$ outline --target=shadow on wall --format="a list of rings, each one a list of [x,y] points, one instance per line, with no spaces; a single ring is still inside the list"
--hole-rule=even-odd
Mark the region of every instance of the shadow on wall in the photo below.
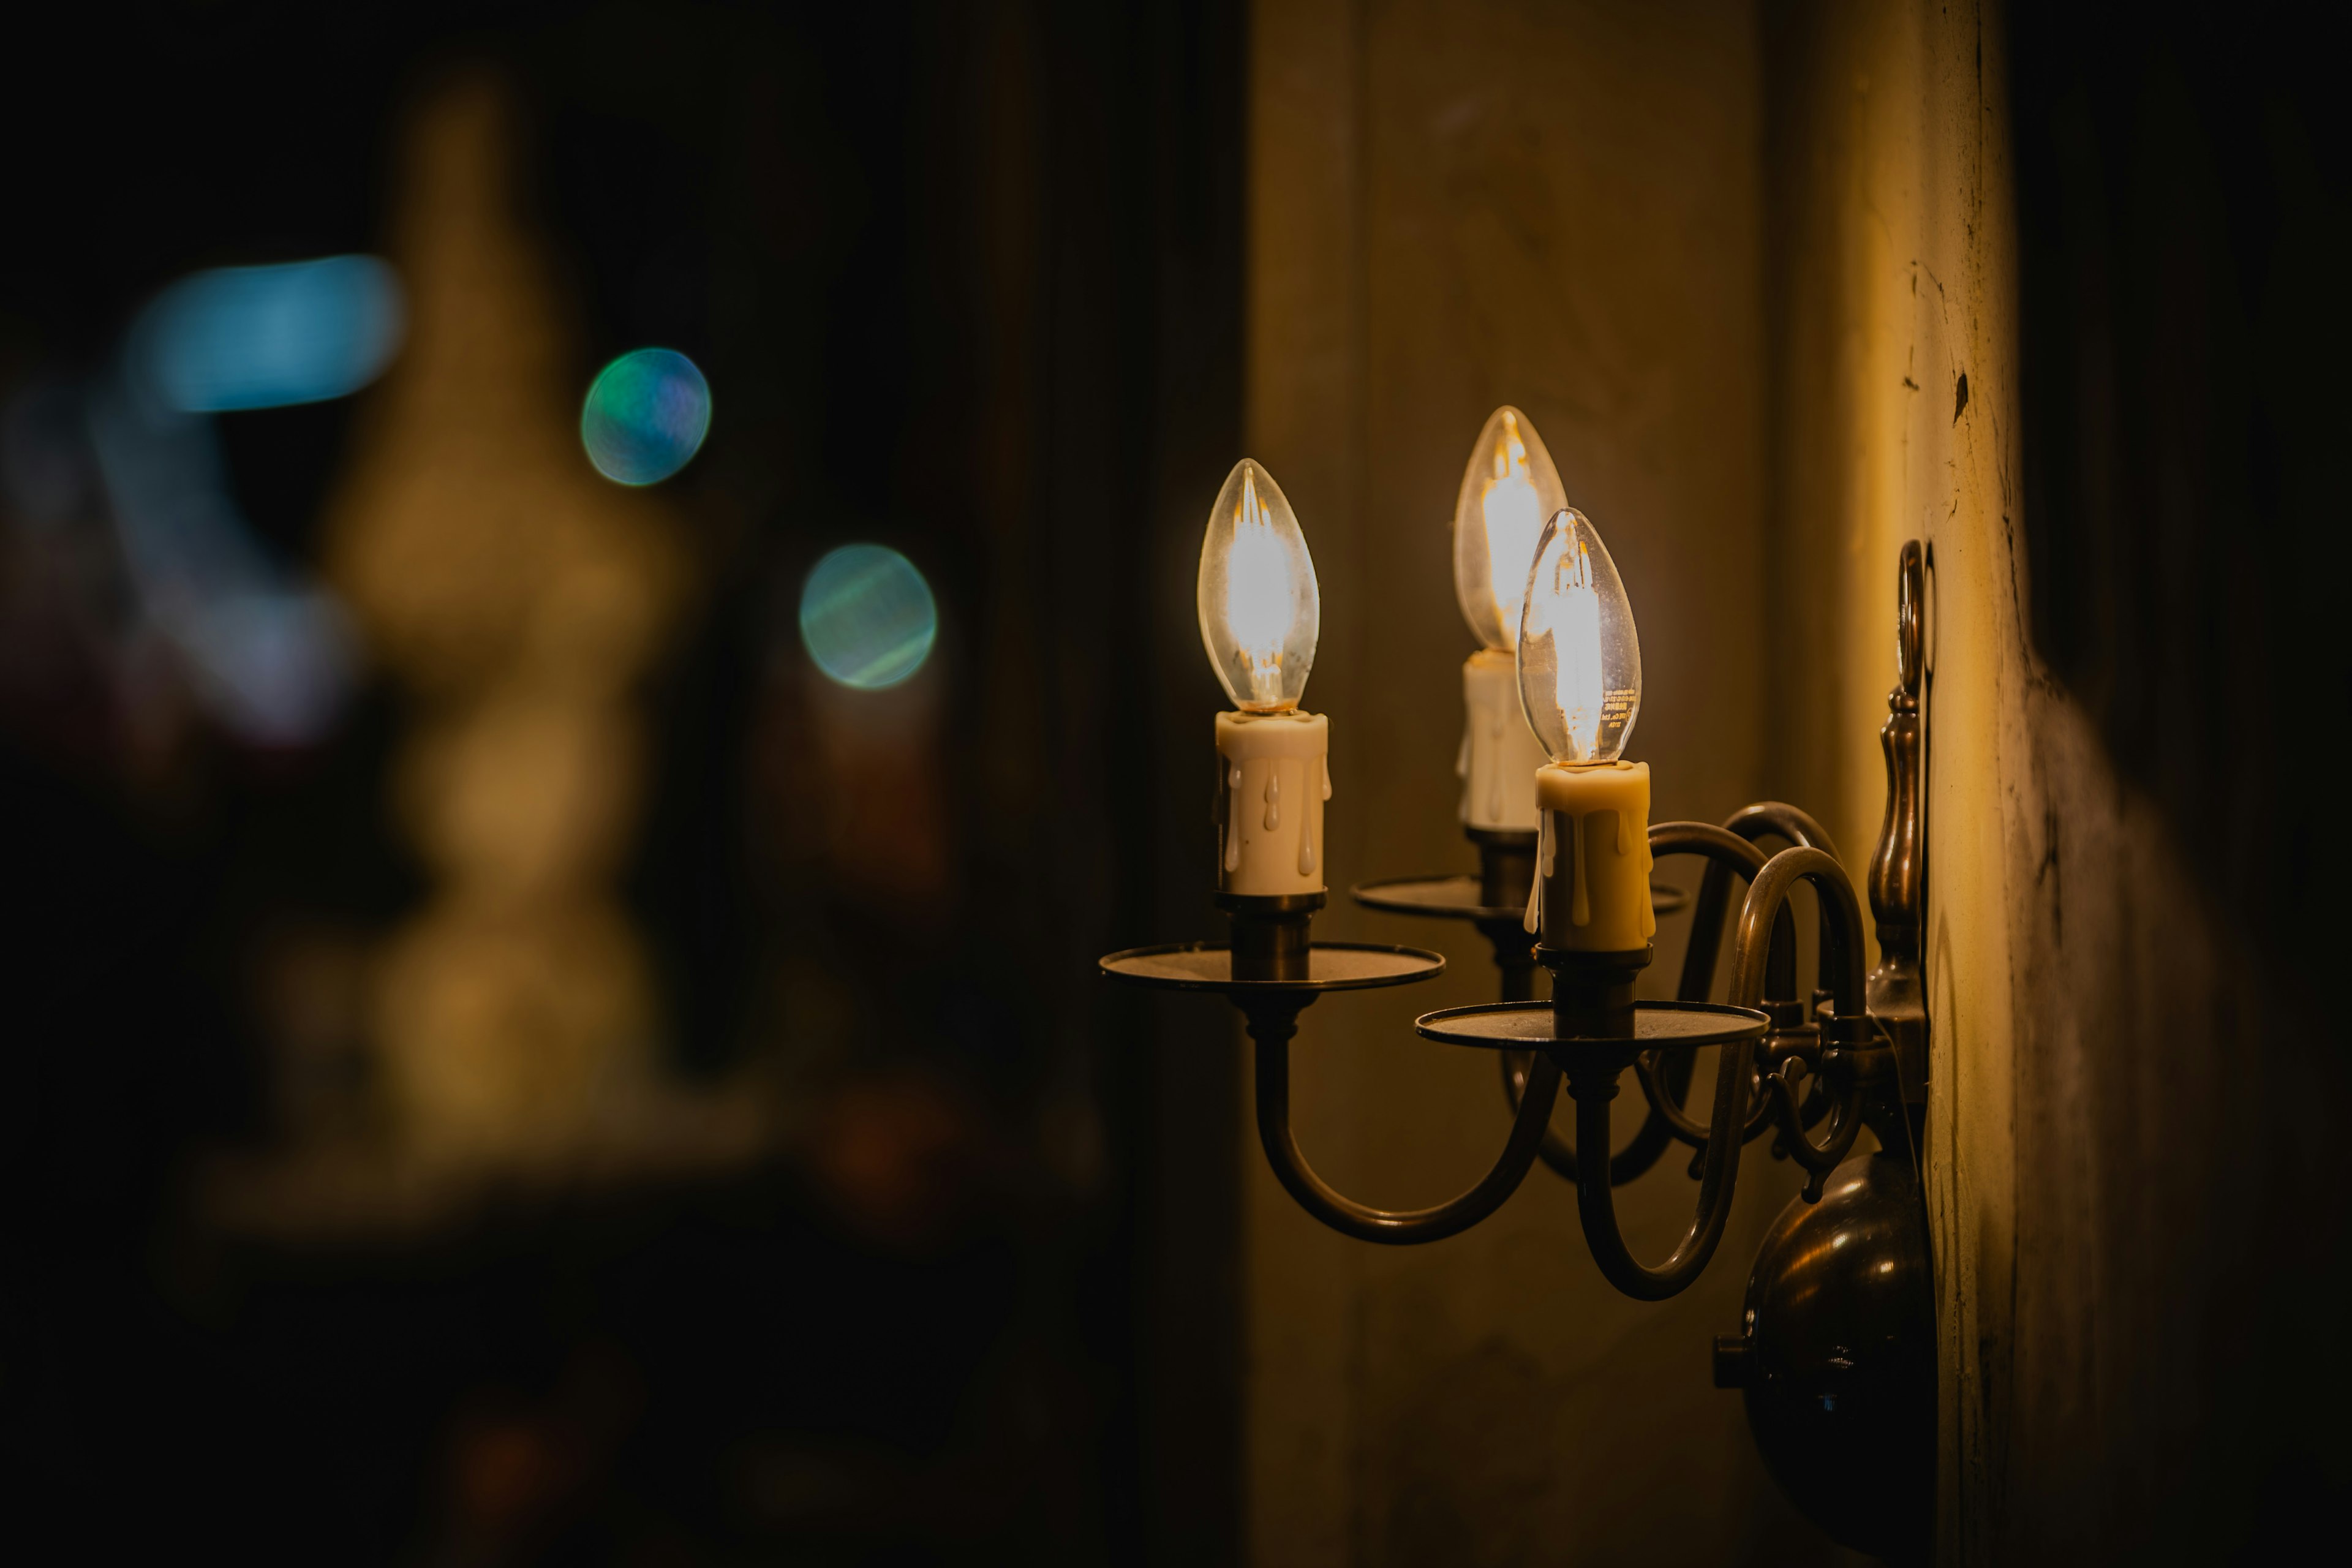
[[[2028,998],[2050,1021],[2021,1042],[2020,1215],[2019,1297],[2006,1503],[1993,1511],[1992,1542],[2100,1542],[2110,1552],[2293,1554],[2326,1524],[2352,1474],[2340,1413],[2352,1385],[2337,1360],[2306,1353],[2336,1332],[2330,1308],[2352,1283],[2352,1233],[2334,1195],[2351,1174],[2339,1122],[2352,1098],[2352,1035],[2337,1022],[2352,854],[2319,790],[2339,770],[2334,731],[2352,674],[2338,600],[2352,558],[2341,459],[2352,419],[2352,323],[2330,301],[2352,240],[2352,150],[2337,77],[2292,8],[2164,5],[2123,18],[2094,5],[2018,6],[2010,20],[2020,272],[2024,581],[2035,647],[2072,703],[2053,700],[2042,761],[2043,819],[2031,833],[2039,969]],[[2027,1188],[2093,1194],[2086,1216],[2047,1212]]]
[[[2097,726],[2121,773],[2161,807],[2205,884],[2294,977],[2321,974],[2340,953],[2342,889],[2352,880],[2352,839],[2329,829],[2309,790],[2325,774],[2352,660],[2337,611],[2352,561],[2341,456],[2352,418],[2352,322],[2326,303],[2352,242],[2352,136],[2344,129],[2333,69],[2257,21],[2268,7],[2224,18],[2182,5],[2143,10],[2126,29],[2096,6],[2031,6],[2014,20],[2012,46],[2023,342],[2024,513],[2036,647]]]

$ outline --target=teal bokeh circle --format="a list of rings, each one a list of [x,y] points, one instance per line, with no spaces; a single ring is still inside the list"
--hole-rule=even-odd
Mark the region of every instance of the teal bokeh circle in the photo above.
[[[937,608],[931,591],[919,571],[900,553],[878,544],[858,543],[839,547],[822,558],[809,574],[801,595],[799,618],[803,644],[821,670],[836,682],[856,689],[877,689],[900,684],[921,668],[937,636]]]

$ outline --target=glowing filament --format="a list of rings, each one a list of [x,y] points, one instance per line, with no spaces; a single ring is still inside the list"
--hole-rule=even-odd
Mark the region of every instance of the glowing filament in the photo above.
[[[1591,557],[1580,539],[1571,539],[1553,562],[1553,591],[1557,608],[1552,630],[1557,701],[1571,749],[1571,761],[1587,761],[1594,758],[1605,693],[1600,601],[1594,584]]]
[[[1236,509],[1226,580],[1226,622],[1237,647],[1248,669],[1252,700],[1244,707],[1272,709],[1288,706],[1281,697],[1282,651],[1295,618],[1296,595],[1288,552],[1258,500],[1254,477],[1245,473],[1243,492]]]
[[[1490,583],[1497,615],[1508,641],[1517,643],[1529,570],[1545,521],[1543,505],[1530,472],[1527,447],[1515,416],[1506,411],[1493,455],[1493,473],[1482,495],[1482,512],[1486,537]]]

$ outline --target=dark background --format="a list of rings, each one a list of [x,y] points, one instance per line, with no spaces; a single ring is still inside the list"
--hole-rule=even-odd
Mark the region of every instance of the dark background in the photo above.
[[[142,300],[194,268],[382,248],[401,111],[449,71],[488,68],[523,109],[527,216],[553,251],[586,375],[631,346],[678,347],[709,374],[720,410],[707,448],[668,487],[710,585],[654,682],[655,788],[626,892],[657,957],[678,1074],[719,1076],[756,1047],[762,956],[795,942],[847,979],[877,1084],[913,1072],[961,1108],[968,1158],[919,1239],[875,1236],[831,1204],[789,1151],[744,1176],[494,1203],[424,1237],[293,1247],[210,1234],[188,1195],[195,1161],[271,1138],[267,1063],[247,984],[254,945],[290,910],[381,930],[424,891],[383,798],[401,703],[373,687],[328,744],[299,755],[257,755],[205,732],[132,768],[109,742],[104,683],[89,667],[10,645],[0,756],[0,1499],[12,1541],[51,1534],[80,1559],[231,1543],[250,1561],[1213,1562],[1236,1553],[1231,1065],[1147,1013],[1099,994],[1091,955],[1207,911],[1161,872],[1160,750],[1172,693],[1198,699],[1146,594],[1169,542],[1188,537],[1239,440],[1241,25],[1237,3],[819,7],[219,5],[89,10],[13,37],[0,97],[13,172],[0,272],[0,384],[17,391],[94,374]],[[753,753],[795,740],[769,697],[801,574],[832,543],[881,537],[919,563],[940,600],[953,893],[916,929],[810,869],[761,879]],[[236,499],[276,548],[302,560],[352,418],[348,400],[222,418]],[[1099,1171],[1075,1184],[1040,1152],[1040,1107],[1074,1083],[1097,1132]],[[1011,784],[982,793],[951,783],[992,767]]]

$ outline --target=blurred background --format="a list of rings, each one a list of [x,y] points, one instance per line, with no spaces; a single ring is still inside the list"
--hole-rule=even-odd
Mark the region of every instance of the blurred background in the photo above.
[[[1867,0],[1200,0],[304,6],[218,0],[12,20],[0,82],[9,173],[0,314],[0,1553],[131,1562],[200,1545],[303,1563],[1846,1563],[1779,1495],[1706,1356],[1798,1173],[1751,1157],[1717,1263],[1668,1304],[1616,1296],[1583,1249],[1572,1191],[1542,1170],[1486,1226],[1427,1248],[1361,1247],[1298,1212],[1258,1158],[1230,1010],[1102,986],[1097,953],[1222,932],[1211,901],[1211,677],[1192,605],[1202,517],[1237,457],[1263,460],[1299,512],[1324,598],[1310,707],[1332,715],[1329,883],[1468,870],[1454,774],[1464,654],[1445,530],[1470,441],[1497,404],[1523,409],[1609,544],[1640,616],[1654,817],[1717,819],[1757,798],[1799,802],[1859,866],[1878,830],[1896,548],[1920,537],[1933,563],[1930,1215],[1938,1251],[1939,1543],[1947,1562],[2212,1560],[2318,1528],[2352,1478],[2327,1337],[2346,1279],[2343,1034],[2320,993],[2343,949],[2344,849],[2311,803],[2347,673],[2326,605],[2342,572],[2343,313],[2327,305],[2352,212],[2331,64],[2281,8],[1992,6]],[[1318,935],[1439,947],[1451,967],[1430,985],[1326,1000],[1301,1021],[1296,1122],[1317,1168],[1367,1203],[1426,1205],[1485,1170],[1507,1126],[1492,1062],[1413,1040],[1412,1016],[1492,994],[1482,940],[1333,901]],[[1637,1254],[1680,1235],[1693,1184],[1672,1159],[1620,1194]]]
[[[15,217],[0,270],[0,715],[7,1079],[0,1106],[0,1465],[11,1531],[54,1530],[81,1561],[215,1540],[257,1561],[1092,1562],[1144,1535],[1187,1473],[1208,1469],[1207,1529],[1231,1531],[1231,1368],[1145,1320],[1232,1286],[1213,1251],[1149,1312],[1139,1295],[1169,1250],[1145,1194],[1156,1098],[1087,962],[1155,899],[1151,550],[1212,495],[1238,443],[1238,34],[1233,7],[254,5],[52,15],[12,46],[5,107]],[[1234,1186],[1228,1129],[1206,1195]]]

